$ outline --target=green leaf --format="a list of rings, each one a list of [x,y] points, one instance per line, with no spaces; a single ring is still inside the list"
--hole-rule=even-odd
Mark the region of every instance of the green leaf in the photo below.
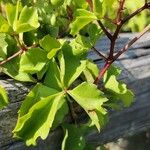
[[[83,9],[77,9],[77,10],[75,14],[75,18],[76,17],[74,21],[71,25],[71,34],[74,35],[78,33],[82,28],[91,22],[97,19],[98,18],[94,15],[95,14],[91,12]]]
[[[12,31],[12,30],[5,18],[0,14],[0,32],[3,33],[7,33]]]
[[[3,65],[3,67],[2,72],[3,72],[9,76],[19,81],[29,82],[33,82],[37,81],[29,74],[24,72],[19,71],[19,66],[20,68],[19,64],[20,62],[20,58],[17,57],[8,62]]]
[[[0,109],[1,109],[9,103],[7,93],[3,87],[1,85],[0,88]]]
[[[54,38],[48,35],[47,35],[41,40],[40,41],[40,46],[48,52],[47,58],[48,57],[50,59],[55,56],[56,53],[60,50],[61,46],[60,42]]]
[[[20,71],[23,72],[24,72],[32,74],[36,73],[42,70],[43,68],[47,62],[47,55],[46,57],[47,53],[45,51],[39,48],[32,48],[30,49],[26,52],[21,55],[20,66]]]
[[[18,1],[16,6],[9,3],[8,2],[5,6],[6,16],[9,24],[14,30],[15,32],[18,17],[19,9],[20,1]]]
[[[0,45],[0,58],[1,58],[5,59],[7,55],[7,49],[8,43],[6,41],[6,34],[2,33],[0,33],[0,42],[1,40]]]
[[[84,132],[85,131],[83,131],[79,128],[78,128],[73,125],[65,124],[64,126],[63,124],[65,134],[62,145],[61,150],[83,150],[85,146],[86,142],[85,144]]]
[[[99,72],[99,70],[96,64],[95,65],[92,61],[88,60],[86,62],[86,68],[83,72],[84,76],[85,76],[86,80],[87,81],[91,83],[93,83],[97,76],[98,76]]]
[[[74,55],[73,52],[72,48],[67,44],[64,44],[63,48],[62,46],[62,52],[64,53],[61,53],[59,58],[60,64],[60,70],[62,74],[61,73],[62,81],[64,84],[65,88],[67,88],[78,78],[85,68],[86,66],[86,61],[82,60],[81,61],[79,57]]]
[[[78,34],[76,38],[70,42],[70,47],[71,45],[72,49],[74,55],[78,55],[82,57],[83,55],[83,57],[86,56],[88,51],[92,46],[90,43],[89,38]]]
[[[24,32],[30,31],[38,28],[39,27],[38,18],[38,14],[36,8],[24,6],[24,7],[21,12],[19,17],[19,21],[18,19],[15,31],[19,33]]]
[[[87,31],[89,35],[89,38],[90,44],[94,46],[96,44],[97,40],[99,40],[102,34],[102,30],[100,29],[99,28],[96,24],[90,24],[88,28],[88,31]]]
[[[91,83],[84,82],[72,90],[68,91],[68,92],[73,99],[84,109],[91,119],[93,123],[94,123],[98,130],[100,130],[101,126],[103,126],[105,124],[104,119],[107,113],[105,109],[101,106],[108,100],[101,91],[97,89],[96,85],[95,85]]]
[[[44,140],[48,135],[54,121],[57,111],[60,102],[63,101],[65,102],[65,100],[63,100],[63,97],[64,93],[57,93],[59,94],[55,94],[42,99],[35,104],[29,109],[28,113],[21,117],[19,117],[17,124],[13,132],[14,133],[14,137],[20,138],[26,141],[26,143],[28,146],[32,145],[36,145],[36,140],[39,136],[40,137]],[[32,126],[32,131],[31,129]]]
[[[44,79],[44,83],[45,85],[55,89],[60,90],[58,91],[62,90],[62,85],[61,81],[60,72],[59,68],[54,58],[50,60],[49,63],[49,67],[47,71]]]
[[[104,77],[104,85],[106,89],[108,94],[110,95],[110,99],[113,98],[111,99],[118,100],[122,100],[124,104],[126,107],[130,106],[133,101],[134,95],[131,90],[127,89],[127,85],[122,82],[117,81],[117,78],[121,72],[122,71],[118,68],[112,65],[111,66],[105,74]]]
[[[99,19],[103,17],[104,13],[103,15],[103,7],[102,3],[103,5],[103,0],[93,0],[93,11],[95,14]]]
[[[31,107],[35,105],[33,104],[35,104],[44,98],[45,98],[50,95],[52,95],[58,93],[58,91],[54,89],[48,87],[41,84],[37,84],[29,93],[26,97],[21,106],[18,113],[19,113],[19,117],[21,117],[28,113]]]

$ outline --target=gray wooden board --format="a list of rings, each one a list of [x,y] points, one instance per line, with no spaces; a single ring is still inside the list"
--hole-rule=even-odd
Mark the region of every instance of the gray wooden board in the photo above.
[[[139,41],[128,51],[122,56],[119,59],[115,64],[123,69],[121,76],[119,78],[127,83],[128,87],[134,91],[136,96],[135,101],[131,107],[121,111],[116,112],[116,111],[111,112],[110,116],[110,120],[106,127],[98,134],[95,130],[86,137],[87,141],[88,141],[97,145],[118,139],[118,138],[132,135],[150,129],[150,100],[149,102],[150,96],[150,47],[150,35],[149,33]],[[0,76],[0,84],[4,86],[8,90],[9,96],[11,102],[8,107],[0,111],[0,150],[42,150],[46,149],[55,150],[60,149],[60,142],[62,139],[62,133],[60,129],[52,132],[47,139],[48,140],[43,141],[39,140],[38,146],[34,147],[27,148],[22,142],[12,138],[12,131],[16,123],[17,117],[17,112],[20,105],[26,94],[32,86],[31,84],[26,84],[15,81],[5,76]],[[118,41],[118,46],[117,50],[128,40],[134,36],[133,34],[121,34],[121,35]],[[104,38],[96,44],[97,49],[102,49],[105,53],[106,51],[109,40]],[[89,58],[93,60],[97,63],[100,68],[103,66],[103,61],[94,53],[91,50],[89,53]]]

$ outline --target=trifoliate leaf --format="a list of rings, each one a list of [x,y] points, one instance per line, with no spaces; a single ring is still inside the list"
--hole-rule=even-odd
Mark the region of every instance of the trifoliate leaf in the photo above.
[[[23,72],[24,72],[32,74],[36,73],[42,70],[42,69],[45,65],[47,62],[47,53],[43,50],[39,48],[32,48],[30,49],[26,52],[21,55],[20,66],[20,71]]]
[[[28,146],[32,145],[36,145],[36,141],[38,137],[41,137],[44,141],[48,135],[54,121],[57,111],[58,107],[59,109],[59,103],[62,101],[66,102],[65,101],[63,98],[64,93],[57,93],[59,94],[55,94],[42,99],[33,105],[25,115],[21,117],[19,117],[17,124],[13,132],[14,133],[14,137],[20,138],[26,141],[26,143]],[[32,126],[32,131],[31,129]]]
[[[47,57],[50,59],[54,56],[55,56],[56,53],[60,50],[61,46],[60,42],[54,38],[48,35],[46,35],[40,42],[41,47],[47,51],[48,53]]]
[[[95,14],[91,12],[83,9],[77,9],[76,14],[75,12],[75,17],[76,17],[74,21],[71,25],[71,33],[72,35],[76,35],[82,28],[91,22],[97,19],[98,18],[94,15]]]
[[[3,87],[1,85],[0,88],[0,109],[1,109],[9,103],[7,93]]]
[[[133,101],[134,95],[131,90],[127,89],[126,83],[125,85],[123,82],[117,81],[117,78],[118,76],[121,72],[122,71],[118,68],[112,65],[105,74],[104,77],[104,85],[107,91],[110,96],[110,98],[112,98],[116,100],[122,100],[124,104],[126,107],[130,106]]]
[[[72,90],[68,91],[68,92],[73,99],[84,109],[91,119],[93,123],[94,123],[98,130],[100,130],[101,126],[105,125],[104,124],[104,121],[103,121],[107,113],[105,109],[101,106],[108,100],[101,91],[97,89],[96,85],[95,85],[91,83],[84,82]]]

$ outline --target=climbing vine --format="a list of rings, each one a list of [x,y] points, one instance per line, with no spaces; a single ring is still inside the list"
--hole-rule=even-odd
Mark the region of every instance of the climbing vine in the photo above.
[[[14,137],[25,141],[28,146],[37,144],[37,138],[46,139],[50,131],[61,125],[64,134],[64,138],[61,149],[66,150],[74,149],[75,150],[81,150],[94,147],[88,144],[84,137],[95,127],[100,132],[101,128],[105,126],[109,119],[108,109],[116,109],[130,106],[134,99],[134,94],[127,88],[126,84],[118,80],[121,70],[116,66],[112,64],[135,43],[140,38],[148,31],[150,30],[149,19],[147,16],[149,15],[150,3],[148,0],[135,1],[125,0],[45,0],[17,0],[0,0],[0,68],[1,72],[20,82],[32,82],[34,86],[23,101],[18,113],[18,118],[16,126],[12,133]],[[115,52],[115,46],[118,36],[121,31],[138,31],[142,30],[138,35],[123,46],[119,51]],[[96,49],[95,44],[103,35],[107,36],[110,41],[110,48],[107,53]],[[87,57],[89,50],[93,50],[100,57],[104,60],[104,66],[99,69],[95,63]],[[7,92],[0,85],[0,109],[9,103]],[[87,117],[87,121],[83,123],[79,122],[80,113],[85,113]]]

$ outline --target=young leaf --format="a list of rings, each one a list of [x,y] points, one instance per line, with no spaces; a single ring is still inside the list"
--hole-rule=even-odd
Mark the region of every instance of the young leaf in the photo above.
[[[83,150],[85,146],[86,142],[85,144],[84,131],[81,130],[83,129],[78,128],[73,125],[70,125],[66,124],[62,127],[64,127],[65,136],[64,137],[61,150]],[[80,133],[79,131],[80,129]]]
[[[41,47],[47,51],[48,53],[47,57],[50,59],[54,56],[55,56],[55,55],[58,51],[59,49],[60,51],[61,46],[60,42],[54,38],[48,35],[46,35],[40,42]]]
[[[19,18],[19,20],[17,22],[16,29],[15,31],[19,33],[24,32],[30,31],[38,28],[39,27],[38,18],[38,14],[36,9],[32,7],[30,7],[24,6],[24,7],[21,12]]]
[[[26,52],[21,55],[20,66],[20,71],[23,72],[29,73],[32,74],[36,73],[42,70],[42,69],[45,65],[47,62],[47,56],[46,58],[47,53],[43,50],[39,48],[32,48],[30,49]]]
[[[18,17],[19,9],[20,1],[18,1],[16,6],[9,3],[8,2],[5,6],[6,16],[9,24],[14,30],[15,31],[16,30],[16,26]]]
[[[104,123],[103,122],[105,114],[106,116],[106,112],[107,114],[106,110],[101,106],[108,100],[101,91],[97,89],[96,85],[95,85],[91,83],[84,82],[72,90],[68,91],[69,95],[84,109],[91,119],[92,121],[96,126],[99,131],[102,125],[103,127]]]
[[[39,136],[40,137],[44,140],[48,135],[54,121],[57,110],[59,106],[59,104],[63,99],[63,93],[59,93],[47,97],[45,98],[41,98],[43,99],[39,101],[30,108],[27,114],[21,117],[19,117],[17,124],[13,132],[14,133],[14,137],[17,137],[22,139],[26,141],[26,143],[28,146],[32,145],[36,145],[36,140]],[[32,131],[31,129],[32,126]]]
[[[130,106],[133,101],[134,95],[131,90],[127,89],[126,84],[125,84],[122,82],[117,81],[117,79],[116,79],[119,75],[121,72],[122,71],[118,68],[112,65],[105,74],[104,77],[104,85],[109,95],[111,95],[111,98],[118,100],[122,100],[124,104],[126,107]]]
[[[78,9],[75,14],[75,18],[76,16],[75,20],[71,25],[71,33],[72,35],[76,35],[82,28],[91,22],[97,19],[97,18],[92,12],[82,9]]]
[[[0,33],[8,33],[12,31],[12,30],[5,18],[0,14]]]
[[[82,62],[80,59],[80,57],[73,55],[73,51],[71,47],[67,44],[64,44],[63,48],[62,46],[62,52],[63,52],[61,56],[59,57],[60,65],[60,71],[64,73],[63,82],[65,87],[68,88],[79,76],[85,68],[86,66],[86,61],[83,60]],[[71,61],[70,59],[71,57]]]
[[[7,93],[3,87],[1,85],[0,88],[0,109],[1,109],[9,103]]]

